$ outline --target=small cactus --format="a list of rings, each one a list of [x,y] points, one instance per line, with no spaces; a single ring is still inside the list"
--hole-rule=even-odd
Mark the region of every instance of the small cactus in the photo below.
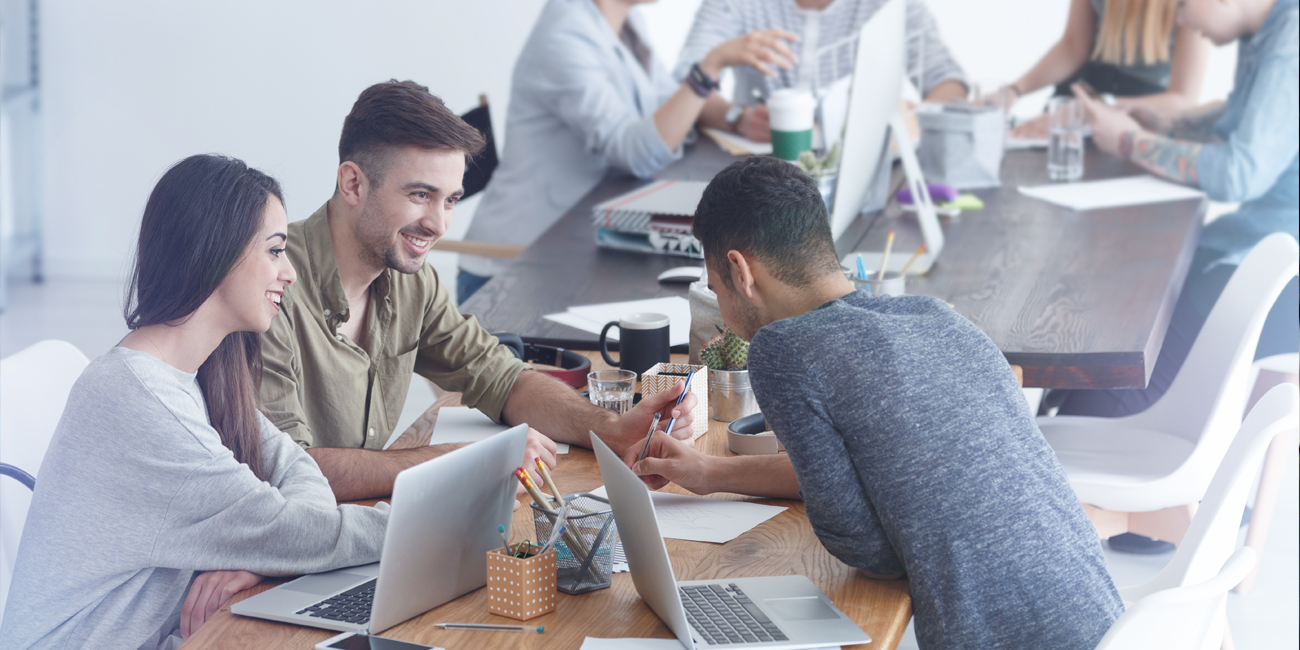
[[[728,329],[718,328],[720,334],[709,341],[701,350],[700,357],[701,361],[711,369],[718,370],[743,370],[747,368],[747,356],[749,343]]]

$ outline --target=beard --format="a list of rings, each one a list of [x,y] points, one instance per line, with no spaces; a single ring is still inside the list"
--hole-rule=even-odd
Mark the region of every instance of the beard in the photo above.
[[[363,207],[360,217],[354,224],[354,236],[361,245],[362,254],[368,264],[382,265],[386,268],[395,270],[404,274],[418,273],[425,263],[425,255],[412,256],[400,241],[396,241],[391,232],[383,225],[388,222],[381,210],[368,203]],[[421,232],[412,234],[421,238],[433,238]]]
[[[758,308],[739,297],[733,293],[730,302],[730,317],[727,323],[731,330],[747,341],[752,341],[758,330],[766,324],[762,315]]]

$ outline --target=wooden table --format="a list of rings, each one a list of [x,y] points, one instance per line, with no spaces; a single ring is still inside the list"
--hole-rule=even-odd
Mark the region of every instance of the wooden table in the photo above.
[[[799,574],[807,576],[874,639],[872,644],[851,647],[867,650],[895,649],[912,615],[908,582],[871,580],[830,555],[813,534],[801,501],[765,499],[756,501],[788,507],[786,511],[724,545],[666,539],[676,577],[681,580]],[[578,596],[559,594],[557,611],[526,622],[546,627],[545,634],[444,631],[431,626],[439,622],[486,622],[512,624],[514,620],[488,614],[484,589],[480,589],[382,633],[386,636],[457,650],[476,648],[560,649],[577,650],[585,636],[674,638],[666,626],[640,599],[628,573],[614,574],[611,588]],[[228,603],[182,646],[187,650],[200,650],[232,648],[308,649],[335,633],[232,615]],[[589,450],[573,447],[569,454],[560,456],[554,477],[564,492],[587,491],[602,485],[595,457]],[[711,420],[709,432],[696,442],[707,454],[727,455],[724,423]],[[514,513],[511,540],[536,537],[527,507]],[[241,600],[282,582],[269,581],[239,594],[230,602]],[[594,369],[606,367],[597,354],[591,354]],[[739,495],[712,495],[719,498],[741,499]],[[664,489],[682,493],[675,485]]]
[[[990,336],[1012,363],[1025,367],[1025,386],[1057,388],[1129,388],[1146,386],[1199,236],[1205,204],[1195,200],[1078,213],[1020,195],[1016,186],[1047,183],[1044,151],[1008,151],[1002,166],[1003,187],[972,192],[985,201],[986,209],[942,221],[947,245],[927,278],[909,279],[908,293],[936,296],[948,302]],[[464,304],[461,311],[475,314],[490,331],[518,333],[526,339],[573,349],[595,349],[597,336],[541,318],[573,305],[686,295],[686,286],[658,284],[656,275],[671,267],[701,263],[682,258],[596,248],[590,216],[593,205],[644,184],[631,178],[604,181],[522,253],[508,270],[497,276]],[[893,207],[858,220],[836,244],[841,255],[854,250],[880,250],[888,230],[898,230],[895,253],[907,255],[921,243],[914,219]],[[707,140],[694,145],[685,158],[655,177],[706,181],[733,159]],[[1085,179],[1099,179],[1143,173],[1136,167],[1088,148]]]

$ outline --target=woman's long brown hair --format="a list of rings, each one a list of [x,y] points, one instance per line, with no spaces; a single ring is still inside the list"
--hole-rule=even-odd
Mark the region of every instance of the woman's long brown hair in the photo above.
[[[1170,35],[1175,23],[1177,4],[1176,0],[1105,0],[1102,22],[1098,30],[1092,58],[1109,64],[1131,66],[1139,62],[1143,65],[1152,65],[1170,60]]]
[[[145,207],[124,314],[128,328],[184,322],[205,302],[242,258],[262,225],[265,208],[272,197],[284,203],[278,181],[236,159],[217,155],[196,155],[182,160],[165,173],[153,190]],[[259,479],[267,479],[261,455],[258,390],[263,370],[259,334],[252,332],[237,332],[227,335],[199,369],[197,379],[206,403],[210,422],[236,460],[247,465]]]

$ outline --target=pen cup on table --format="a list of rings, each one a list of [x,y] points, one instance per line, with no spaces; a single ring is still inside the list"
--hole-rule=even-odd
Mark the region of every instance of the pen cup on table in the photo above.
[[[489,612],[495,614],[519,620],[526,620],[554,611],[556,607],[557,555],[554,549],[535,556],[542,547],[529,544],[528,549],[529,557],[513,557],[504,549],[498,548],[487,552],[487,579],[486,590]]]
[[[556,589],[568,594],[580,594],[610,587],[613,555],[618,533],[613,514],[606,499],[586,493],[564,495],[565,503],[571,505],[564,530],[555,545]],[[531,503],[537,538],[549,539],[557,516],[542,509]]]
[[[687,390],[696,396],[697,402],[693,411],[692,439],[696,439],[708,432],[709,395],[708,382],[704,379],[708,369],[705,365],[662,363],[654,365],[641,376],[641,392],[643,398],[672,389],[680,381],[684,381],[690,372],[698,373]]]
[[[879,271],[871,271],[866,274],[866,279],[862,279],[858,274],[850,272],[845,275],[853,282],[855,289],[866,290],[874,296],[900,296],[905,295],[905,277],[894,271],[886,271],[882,276]]]

